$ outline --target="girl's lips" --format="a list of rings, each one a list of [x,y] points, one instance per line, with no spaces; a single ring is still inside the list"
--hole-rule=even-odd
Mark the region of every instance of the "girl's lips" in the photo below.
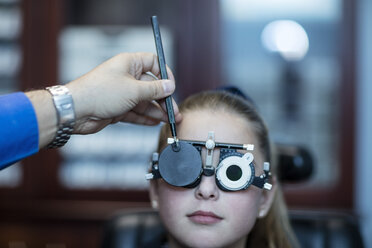
[[[197,211],[190,214],[186,216],[193,222],[198,224],[202,224],[207,225],[214,224],[220,222],[223,218],[219,216],[212,212],[206,211]]]

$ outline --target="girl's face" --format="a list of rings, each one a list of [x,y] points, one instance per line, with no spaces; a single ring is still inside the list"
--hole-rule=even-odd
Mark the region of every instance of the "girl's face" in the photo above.
[[[202,176],[200,184],[196,187],[191,189],[171,186],[162,180],[157,180],[151,183],[151,199],[157,203],[160,216],[169,233],[169,240],[171,247],[237,247],[244,247],[247,235],[251,230],[258,216],[263,216],[262,211],[269,208],[267,198],[260,188],[252,186],[243,191],[229,192],[221,191],[216,184],[214,176]],[[257,139],[248,122],[237,114],[221,111],[213,112],[209,110],[199,110],[183,113],[183,122],[178,127],[178,135],[179,139],[206,141],[209,131],[214,131],[216,142],[248,144],[255,144],[255,150],[253,151],[256,177],[263,173],[262,165],[264,161],[262,155],[259,151]],[[215,148],[213,156],[214,166],[218,166],[219,150]],[[202,154],[203,164],[205,161],[205,150]]]

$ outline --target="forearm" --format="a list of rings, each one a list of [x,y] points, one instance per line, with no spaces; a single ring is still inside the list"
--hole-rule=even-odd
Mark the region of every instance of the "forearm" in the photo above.
[[[36,114],[38,126],[39,134],[39,149],[46,147],[54,138],[56,134],[57,128],[57,115],[56,110],[54,106],[51,94],[45,90],[38,90],[36,91],[32,91],[25,93],[30,100],[34,108]]]
[[[32,104],[27,96],[21,92],[16,92],[16,93],[0,96],[0,164],[0,170],[14,163],[19,160],[38,152],[39,143],[37,118]]]

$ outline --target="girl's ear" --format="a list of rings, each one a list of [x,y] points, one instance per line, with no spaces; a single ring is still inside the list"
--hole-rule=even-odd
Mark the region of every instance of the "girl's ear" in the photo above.
[[[152,208],[156,210],[157,208],[158,210],[158,185],[156,181],[157,180],[151,180],[150,183],[149,188],[149,192],[151,204]]]
[[[277,180],[276,176],[273,176],[272,179],[272,186],[271,190],[264,190],[262,194],[261,201],[259,209],[257,216],[259,218],[264,218],[268,213],[273,203],[275,196],[277,188]]]

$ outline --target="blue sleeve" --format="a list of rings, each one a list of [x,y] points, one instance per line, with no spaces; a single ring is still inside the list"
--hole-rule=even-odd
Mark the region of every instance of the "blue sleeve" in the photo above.
[[[27,96],[21,92],[0,96],[0,170],[20,160],[37,152],[39,139],[38,127],[36,115],[32,104]]]

